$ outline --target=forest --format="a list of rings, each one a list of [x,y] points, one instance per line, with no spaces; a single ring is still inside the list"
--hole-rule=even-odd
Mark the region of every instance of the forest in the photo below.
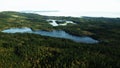
[[[3,11],[5,12],[0,12],[0,67],[3,68],[120,68],[120,22],[120,18],[113,18],[95,17],[66,17],[48,16],[44,16],[36,14],[28,13],[24,13],[9,11]],[[95,44],[79,43],[73,41],[68,39],[50,37],[27,33],[17,33],[13,34],[9,33],[5,33],[1,32],[2,30],[10,28],[14,28],[12,27],[28,27],[34,30],[44,30],[48,31],[55,30],[63,30],[73,35],[80,36],[89,36],[94,38],[95,39],[100,41],[100,42]],[[54,27],[51,25],[46,21],[47,19],[64,20],[69,20],[74,22],[77,24],[69,24],[65,26],[60,26]]]

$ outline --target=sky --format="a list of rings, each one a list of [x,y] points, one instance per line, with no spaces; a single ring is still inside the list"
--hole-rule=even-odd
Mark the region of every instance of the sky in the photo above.
[[[26,10],[41,11],[46,11],[51,10],[49,11],[56,10],[57,10],[61,12],[61,15],[65,15],[64,14],[69,16],[69,15],[73,16],[71,15],[75,16],[73,15],[86,16],[103,16],[107,17],[105,16],[110,17],[120,17],[120,0],[0,0],[0,11],[22,11]]]

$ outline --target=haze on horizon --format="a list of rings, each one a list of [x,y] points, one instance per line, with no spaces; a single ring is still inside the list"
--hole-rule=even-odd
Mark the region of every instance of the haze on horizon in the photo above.
[[[58,15],[65,16],[63,15],[68,16],[77,16],[75,15],[80,16],[95,16],[100,17],[98,16],[102,17],[100,16],[105,17],[120,17],[120,0],[23,0],[25,1],[19,0],[1,0],[0,3],[0,11],[22,11],[26,10],[41,11],[52,11],[56,10],[61,12],[61,14],[53,13],[50,15]]]

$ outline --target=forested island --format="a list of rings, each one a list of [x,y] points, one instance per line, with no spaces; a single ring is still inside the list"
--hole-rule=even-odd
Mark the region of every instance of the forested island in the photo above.
[[[0,67],[3,68],[119,68],[120,66],[120,18],[115,18],[95,17],[71,17],[45,16],[31,13],[27,13],[8,11],[3,11],[5,12],[0,12]],[[27,27],[32,29],[32,31],[41,30],[45,31],[62,30],[72,35],[83,37],[86,36],[92,37],[100,42],[92,44],[86,43],[79,43],[69,39],[52,37],[39,35],[30,33],[5,33],[1,31],[12,28],[24,28],[22,27]],[[49,21],[47,21],[51,19],[52,20],[56,20],[57,24],[64,24],[67,22],[65,21],[74,22],[72,23],[67,23],[66,25],[62,25],[56,26],[51,25]]]

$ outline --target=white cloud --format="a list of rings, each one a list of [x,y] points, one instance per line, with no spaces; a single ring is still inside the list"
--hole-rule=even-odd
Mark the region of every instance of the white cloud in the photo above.
[[[57,10],[71,12],[82,12],[80,13],[85,12],[120,12],[120,7],[119,9],[120,3],[119,5],[120,1],[120,0],[0,0],[0,11],[11,10],[11,11],[14,10],[14,11],[21,10]]]

